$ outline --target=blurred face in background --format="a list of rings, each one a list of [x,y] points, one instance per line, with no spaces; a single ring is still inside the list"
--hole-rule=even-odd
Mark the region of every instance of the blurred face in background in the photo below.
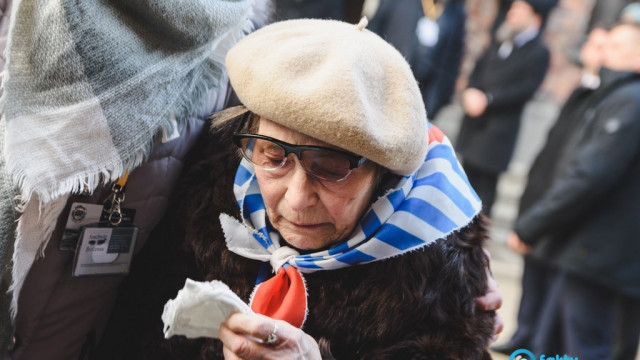
[[[594,28],[590,33],[587,40],[580,49],[580,58],[586,70],[594,74],[598,72],[604,61],[604,53],[608,38],[608,32],[602,28]]]
[[[516,31],[521,31],[533,27],[539,28],[541,24],[541,17],[536,13],[531,5],[525,1],[519,0],[515,0],[512,4],[507,13],[505,19],[505,23],[512,29]]]
[[[623,24],[617,26],[610,30],[604,49],[604,57],[603,66],[615,71],[629,71],[640,72],[640,27],[628,24]]]

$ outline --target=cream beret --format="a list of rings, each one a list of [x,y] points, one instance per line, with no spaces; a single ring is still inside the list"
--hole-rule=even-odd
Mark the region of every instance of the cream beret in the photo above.
[[[358,26],[334,20],[301,19],[274,23],[256,31],[237,43],[227,54],[226,64],[232,86],[243,104],[256,114],[306,135],[363,156],[401,175],[411,175],[423,162],[426,155],[428,141],[426,112],[419,89],[408,64],[399,52],[373,32],[364,29],[366,18]]]

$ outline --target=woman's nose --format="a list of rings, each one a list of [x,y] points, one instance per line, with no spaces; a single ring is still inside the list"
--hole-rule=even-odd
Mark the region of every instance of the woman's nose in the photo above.
[[[294,161],[296,166],[292,169],[287,186],[287,190],[285,194],[285,199],[293,211],[300,211],[316,204],[318,199],[314,184],[314,181],[302,166],[296,157]]]

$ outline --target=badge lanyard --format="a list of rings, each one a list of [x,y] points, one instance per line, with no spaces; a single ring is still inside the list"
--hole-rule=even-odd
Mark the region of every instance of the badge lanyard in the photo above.
[[[109,214],[108,219],[109,223],[114,226],[119,225],[122,221],[123,217],[122,213],[121,204],[125,200],[125,196],[124,189],[126,185],[128,178],[129,174],[127,170],[112,186],[112,192],[110,196],[106,198],[103,204],[104,206],[104,211]]]
[[[132,222],[136,210],[123,208],[121,206],[125,199],[125,188],[129,175],[127,171],[112,185],[111,192],[102,204],[80,203],[73,203],[63,238],[60,246],[61,250],[71,250],[75,251],[72,273],[73,277],[93,275],[120,275],[128,273],[131,265],[138,229]]]
[[[441,4],[437,4],[436,5],[435,0],[423,0],[421,1],[423,10],[425,17],[434,21],[438,19],[441,14],[443,10],[443,6]]]
[[[421,3],[424,14],[424,16],[418,20],[415,31],[418,40],[421,45],[425,47],[433,47],[438,43],[440,34],[439,27],[437,21],[443,11],[443,6],[435,2],[435,0],[422,0]]]

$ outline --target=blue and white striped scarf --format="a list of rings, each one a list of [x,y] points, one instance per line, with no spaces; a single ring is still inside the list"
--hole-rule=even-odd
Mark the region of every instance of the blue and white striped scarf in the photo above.
[[[243,219],[243,224],[225,214],[220,216],[228,247],[231,251],[248,258],[270,262],[275,270],[286,263],[304,273],[342,268],[389,258],[424,247],[467,225],[480,211],[481,203],[456,157],[450,142],[439,129],[429,123],[429,149],[424,163],[413,175],[403,177],[395,187],[373,203],[360,222],[351,238],[323,251],[301,255],[290,249],[283,251],[279,241],[279,234],[268,226],[264,204],[252,164],[243,159],[236,173],[234,191]]]

